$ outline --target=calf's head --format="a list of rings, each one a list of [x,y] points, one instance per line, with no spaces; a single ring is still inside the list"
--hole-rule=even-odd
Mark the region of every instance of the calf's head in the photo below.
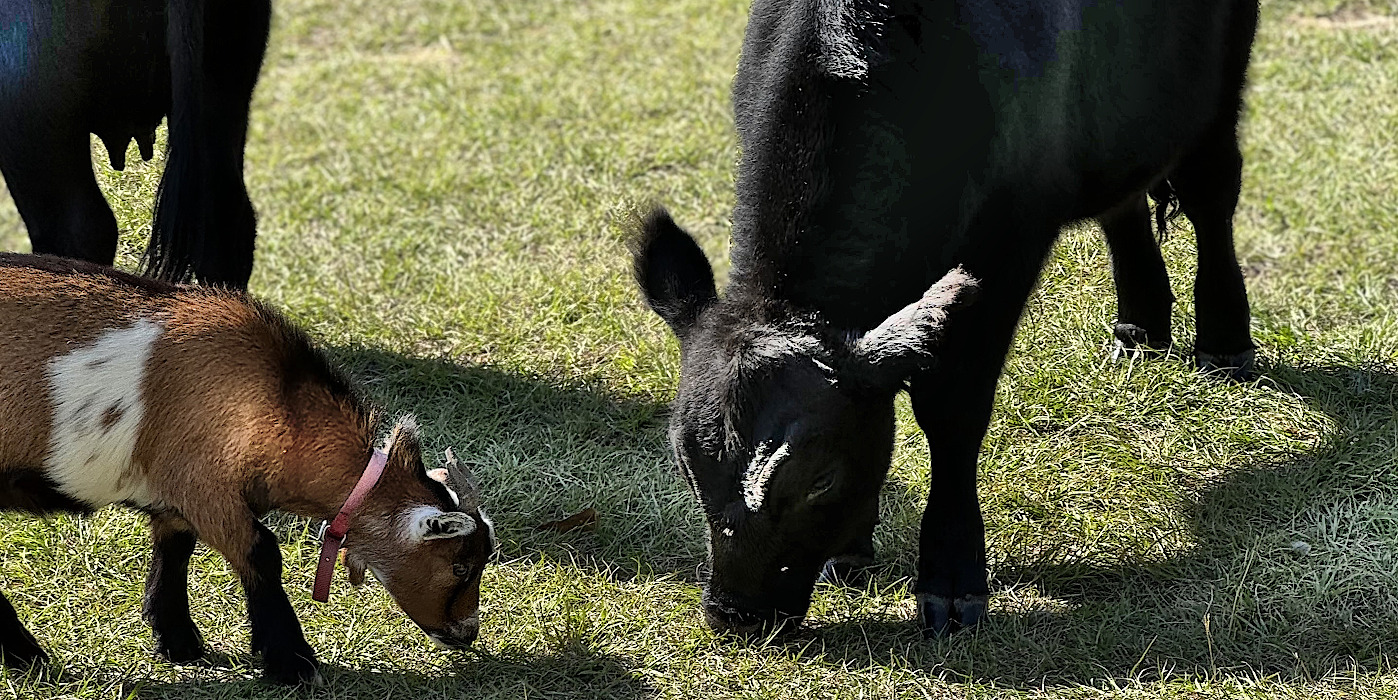
[[[978,285],[959,268],[948,273],[923,296],[869,331],[829,328],[817,314],[787,308],[770,299],[718,298],[710,265],[699,247],[660,210],[647,217],[633,243],[635,273],[650,306],[674,330],[682,349],[680,385],[672,409],[669,437],[679,468],[702,508],[708,525],[709,573],[703,596],[705,617],[716,630],[758,635],[798,624],[805,616],[816,579],[825,561],[855,550],[876,524],[879,491],[890,465],[894,426],[893,398],[913,373],[930,365],[948,311],[970,300]]]
[[[393,428],[387,447],[388,459],[383,478],[371,492],[352,523],[345,544],[345,561],[352,584],[362,584],[367,568],[387,589],[407,615],[438,645],[461,648],[471,645],[480,630],[478,613],[481,575],[496,545],[493,525],[481,506],[478,487],[473,477],[457,461],[451,450],[447,450],[445,467],[425,469],[416,423],[406,417]]]

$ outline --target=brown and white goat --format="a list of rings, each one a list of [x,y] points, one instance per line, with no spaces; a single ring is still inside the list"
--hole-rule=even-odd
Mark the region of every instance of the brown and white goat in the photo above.
[[[335,516],[374,453],[375,422],[363,401],[304,335],[277,313],[240,293],[160,283],[89,264],[54,257],[0,254],[0,459],[0,510],[88,512],[118,502],[150,514],[154,553],[142,609],[157,638],[157,651],[176,662],[200,657],[204,646],[188,609],[187,565],[197,539],[225,556],[246,590],[253,652],[262,654],[267,678],[280,682],[317,681],[317,663],[281,584],[281,556],[275,536],[258,518],[272,508],[327,521]],[[477,634],[480,575],[494,547],[494,534],[471,480],[459,470],[425,470],[415,422],[405,418],[391,430],[384,473],[353,516],[346,539],[346,563],[355,582],[371,569],[413,621],[441,645],[466,646]],[[0,653],[7,665],[24,667],[47,657],[0,593]]]

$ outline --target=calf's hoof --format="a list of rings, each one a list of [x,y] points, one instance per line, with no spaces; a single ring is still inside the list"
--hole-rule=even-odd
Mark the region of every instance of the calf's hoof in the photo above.
[[[319,671],[319,665],[315,658],[314,653],[307,645],[302,648],[268,649],[263,652],[264,668],[264,679],[270,682],[283,685],[296,685],[301,684],[318,686],[324,683]]]
[[[924,637],[929,638],[941,637],[961,629],[972,627],[980,623],[987,617],[988,603],[988,595],[980,594],[968,594],[955,599],[931,594],[917,594],[919,615]]]
[[[1239,382],[1248,381],[1255,377],[1256,363],[1256,350],[1251,348],[1243,352],[1230,355],[1217,355],[1200,351],[1195,352],[1196,365],[1201,372],[1229,381]]]
[[[1169,352],[1172,346],[1171,338],[1166,334],[1161,338],[1153,338],[1141,327],[1133,324],[1123,323],[1116,323],[1114,329],[1115,341],[1111,357],[1115,361],[1126,359],[1145,359],[1162,356]]]
[[[836,586],[854,588],[861,588],[867,585],[871,577],[871,568],[874,563],[873,558],[860,555],[847,555],[833,558],[825,562],[818,577],[818,582]]]
[[[155,654],[174,664],[188,663],[202,658],[205,654],[205,650],[201,636],[196,628],[186,630],[157,633]]]

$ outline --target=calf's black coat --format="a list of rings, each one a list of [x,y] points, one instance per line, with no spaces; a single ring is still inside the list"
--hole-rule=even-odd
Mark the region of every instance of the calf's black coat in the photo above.
[[[930,448],[932,489],[922,522],[917,594],[926,631],[976,623],[985,615],[987,590],[983,527],[975,485],[977,456],[989,419],[995,385],[1023,306],[1062,225],[1097,217],[1109,244],[1118,297],[1117,342],[1125,349],[1167,347],[1173,298],[1152,228],[1146,193],[1177,203],[1196,229],[1199,265],[1194,287],[1198,323],[1194,351],[1199,366],[1239,378],[1250,373],[1253,353],[1245,288],[1233,249],[1231,220],[1241,187],[1237,124],[1258,8],[1255,0],[1183,0],[1155,3],[1112,0],[754,1],[732,97],[741,149],[732,235],[732,273],[721,299],[701,250],[661,211],[642,221],[634,246],[636,273],[650,303],[682,341],[682,373],[670,428],[674,452],[708,519],[712,575],[705,588],[705,613],[716,628],[756,631],[802,619],[823,561],[868,558],[879,490],[890,463],[893,395],[906,385]]]

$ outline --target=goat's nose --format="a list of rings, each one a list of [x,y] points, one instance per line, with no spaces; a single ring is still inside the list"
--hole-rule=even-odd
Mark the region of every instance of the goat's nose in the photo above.
[[[449,625],[447,629],[442,632],[431,634],[432,639],[440,645],[456,649],[463,649],[468,647],[478,638],[479,628],[479,618],[473,617]]]

